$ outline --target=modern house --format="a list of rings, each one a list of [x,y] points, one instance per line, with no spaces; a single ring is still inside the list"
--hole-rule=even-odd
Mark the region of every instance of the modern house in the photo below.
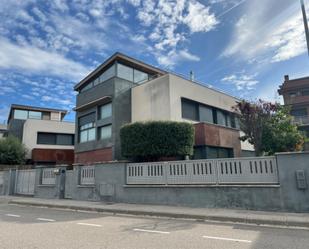
[[[279,88],[278,93],[283,96],[284,102],[285,105],[290,106],[291,110],[291,114],[294,118],[294,122],[299,125],[299,129],[305,132],[308,138],[309,136],[309,77],[300,78],[291,80],[288,75],[284,76],[284,80],[283,84]]]
[[[284,104],[291,107],[291,114],[294,118],[294,122],[299,125],[299,129],[305,131],[309,138],[309,77],[300,78],[296,79],[290,80],[288,75],[285,75],[283,84],[279,88],[278,93],[283,96]]]
[[[122,125],[136,121],[159,120],[185,121],[193,123],[196,131],[195,140],[195,153],[194,158],[207,158],[230,157],[255,154],[251,145],[239,141],[240,133],[237,116],[232,108],[236,103],[237,99],[224,93],[197,83],[174,74],[160,69],[120,53],[116,53],[77,84],[73,89],[78,92],[76,103],[76,128],[75,163],[88,163],[102,161],[121,160],[120,141],[119,132]]]
[[[55,109],[12,104],[10,110],[8,120],[8,135],[12,135],[20,139],[20,140],[25,146],[27,150],[26,158],[29,163],[40,164],[72,164],[74,161],[74,140],[75,124],[71,122],[64,122],[63,119],[68,111]]]
[[[1,124],[0,125],[0,140],[2,138],[6,135],[7,131],[7,125]]]

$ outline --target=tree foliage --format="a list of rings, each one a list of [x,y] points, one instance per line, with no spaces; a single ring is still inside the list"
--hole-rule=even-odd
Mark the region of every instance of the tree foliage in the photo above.
[[[11,165],[16,164],[21,164],[25,162],[26,149],[25,148],[23,144],[17,138],[13,136],[9,136],[9,137],[1,139],[0,140],[0,164],[7,164]]]
[[[193,154],[194,134],[194,128],[192,124],[182,122],[160,121],[151,121],[147,122],[137,122],[123,126],[120,131],[122,156],[139,161],[154,161],[161,157],[173,157],[191,155]]]
[[[281,152],[301,150],[304,142],[304,138],[302,134],[292,122],[292,118],[289,113],[289,108],[282,106],[278,103],[272,104],[274,103],[267,102],[260,100],[256,102],[248,102],[243,100],[243,101],[238,102],[235,108],[240,114],[240,128],[246,134],[240,138],[244,141],[247,140],[249,143],[254,145],[257,155],[260,155],[264,153],[268,154],[272,154],[276,152]]]

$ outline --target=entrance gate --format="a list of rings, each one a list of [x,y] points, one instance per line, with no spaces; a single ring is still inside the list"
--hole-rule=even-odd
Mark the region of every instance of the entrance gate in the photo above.
[[[16,170],[15,187],[15,194],[28,195],[34,195],[35,184],[35,180],[36,170],[34,169],[31,169],[27,170]]]

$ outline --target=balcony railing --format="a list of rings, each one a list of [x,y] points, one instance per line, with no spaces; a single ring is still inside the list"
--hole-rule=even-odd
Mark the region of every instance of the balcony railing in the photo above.
[[[305,115],[307,116],[294,116],[293,119],[293,123],[299,125],[309,125],[309,115]]]

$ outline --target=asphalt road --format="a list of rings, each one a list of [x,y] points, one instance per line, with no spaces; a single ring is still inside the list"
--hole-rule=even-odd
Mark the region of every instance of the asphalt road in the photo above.
[[[64,248],[70,249],[79,248],[93,249],[97,248],[126,249],[155,249],[159,248],[178,249],[185,248],[192,249],[196,248],[219,249],[229,248],[234,249],[264,248],[271,249],[309,249],[309,230],[264,227],[233,224],[210,223],[182,220],[126,216],[115,216],[96,213],[77,212],[73,211],[0,204],[0,248],[11,249],[55,248],[59,249]]]

